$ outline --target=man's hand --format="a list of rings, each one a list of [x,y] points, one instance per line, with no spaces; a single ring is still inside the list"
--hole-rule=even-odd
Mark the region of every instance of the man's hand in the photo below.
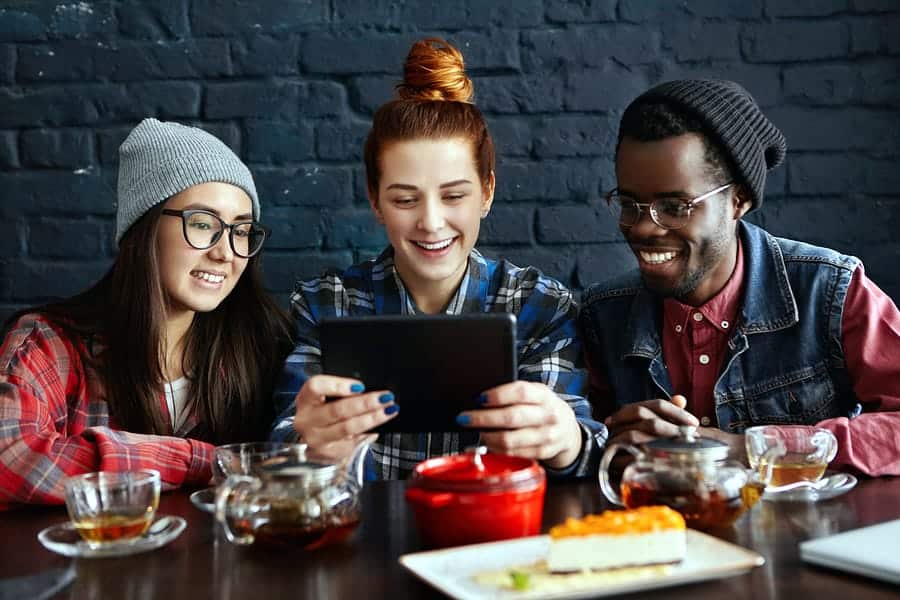
[[[729,447],[729,457],[739,461],[745,465],[749,465],[747,457],[745,442],[745,436],[742,434],[736,434],[728,433],[714,427],[699,427],[697,433],[701,436],[717,440],[726,443]]]
[[[699,426],[699,420],[685,409],[687,402],[683,395],[674,395],[671,400],[655,399],[626,405],[605,420],[610,433],[610,443],[642,444],[660,437],[672,437],[679,434],[679,425]]]
[[[551,468],[562,469],[572,464],[579,455],[582,445],[582,432],[571,407],[543,383],[518,381],[493,388],[482,395],[483,409],[461,413],[456,420],[462,425],[480,430],[482,442],[492,451],[540,460]]]

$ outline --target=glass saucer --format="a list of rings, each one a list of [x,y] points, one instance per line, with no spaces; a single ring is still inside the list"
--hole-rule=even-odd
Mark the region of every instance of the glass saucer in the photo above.
[[[765,491],[762,496],[762,500],[784,502],[812,502],[830,499],[842,495],[855,487],[857,480],[852,474],[829,472],[822,479],[828,479],[828,483],[820,488],[804,487],[778,492]]]
[[[211,514],[215,512],[215,499],[216,487],[210,487],[193,492],[190,496],[191,503],[199,510]]]
[[[149,551],[162,547],[177,538],[186,527],[186,520],[177,516],[160,516],[142,536],[120,541],[107,543],[99,547],[92,547],[82,538],[70,521],[49,527],[39,532],[38,538],[42,545],[52,551],[66,556],[90,558],[99,557],[119,557]]]

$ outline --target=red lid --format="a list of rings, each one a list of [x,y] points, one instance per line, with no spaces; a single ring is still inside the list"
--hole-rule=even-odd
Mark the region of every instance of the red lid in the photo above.
[[[479,448],[463,454],[439,457],[423,461],[416,466],[409,483],[410,486],[439,491],[493,492],[514,489],[528,489],[536,486],[545,479],[544,470],[537,462],[531,459],[500,454],[488,454],[485,449]]]

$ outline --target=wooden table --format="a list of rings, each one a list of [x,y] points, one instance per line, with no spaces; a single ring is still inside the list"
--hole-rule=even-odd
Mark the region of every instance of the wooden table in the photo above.
[[[347,545],[310,552],[275,552],[231,546],[213,526],[212,517],[192,507],[185,491],[163,495],[159,512],[186,517],[189,528],[176,540],[160,550],[122,558],[76,560],[77,580],[57,598],[86,599],[164,598],[168,600],[303,598],[436,598],[442,595],[400,567],[398,556],[423,549],[403,497],[404,482],[368,483],[363,493],[363,521]],[[767,563],[744,576],[651,591],[644,596],[655,599],[757,599],[898,598],[898,588],[885,583],[805,565],[799,560],[797,542],[900,517],[900,477],[862,481],[855,489],[841,497],[813,504],[761,502],[730,529],[715,535],[762,553]],[[40,545],[35,535],[43,528],[66,519],[64,508],[34,508],[0,514],[0,577],[27,575],[51,567],[67,566],[70,559],[49,552]],[[595,481],[574,483],[555,483],[548,487],[544,518],[545,529],[567,517],[606,509]]]

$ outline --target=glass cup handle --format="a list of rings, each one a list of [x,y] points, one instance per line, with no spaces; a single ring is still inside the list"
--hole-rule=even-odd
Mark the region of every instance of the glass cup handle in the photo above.
[[[229,542],[239,545],[248,545],[253,543],[255,539],[251,533],[241,534],[235,531],[231,525],[233,518],[243,518],[244,508],[235,508],[246,502],[246,494],[260,490],[262,483],[258,478],[242,475],[230,475],[218,488],[216,492],[215,509],[215,519],[222,527]]]
[[[624,506],[622,498],[619,492],[611,484],[609,480],[609,468],[618,450],[624,450],[630,453],[636,458],[640,458],[641,452],[635,447],[631,445],[615,443],[607,446],[600,463],[598,477],[601,489],[605,497],[611,502],[620,506]]]
[[[762,472],[756,468],[757,475],[763,485],[768,486],[772,477],[773,465],[776,458],[783,456],[786,452],[784,445],[779,441],[776,445],[768,448],[758,459],[758,465],[764,465]]]

